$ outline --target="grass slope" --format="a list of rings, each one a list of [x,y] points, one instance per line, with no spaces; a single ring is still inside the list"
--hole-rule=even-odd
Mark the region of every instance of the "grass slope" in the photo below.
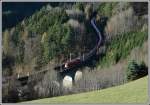
[[[32,101],[28,101],[27,103],[144,103],[148,102],[148,76],[145,77],[132,82],[127,83],[127,84],[114,87],[106,89],[95,91],[85,93],[70,95],[57,97],[41,99]]]

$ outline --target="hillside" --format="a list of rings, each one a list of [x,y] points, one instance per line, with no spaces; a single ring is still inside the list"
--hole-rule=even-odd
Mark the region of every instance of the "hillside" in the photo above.
[[[147,76],[145,77],[140,79],[126,84],[110,88],[101,90],[95,91],[84,93],[77,94],[64,96],[59,97],[49,98],[42,99],[30,101],[24,103],[147,103],[148,101],[148,78]]]
[[[109,66],[115,64],[121,60],[126,58],[133,48],[140,46],[148,39],[147,18],[146,13],[141,16],[136,15],[134,9],[131,4],[127,3],[121,3],[117,2],[115,3],[101,3],[93,4],[95,8],[90,5],[92,4],[77,3],[73,3],[72,9],[68,3],[66,6],[53,7],[49,4],[43,7],[32,15],[25,19],[14,27],[10,29],[5,29],[3,32],[3,39],[2,43],[3,47],[3,76],[7,76],[14,75],[19,72],[24,73],[35,71],[39,71],[43,69],[48,63],[52,62],[56,64],[56,65],[64,62],[70,59],[70,54],[72,54],[72,59],[78,56],[88,52],[92,49],[96,42],[97,38],[93,29],[90,24],[90,19],[92,15],[92,11],[97,11],[96,22],[104,38],[104,44],[101,46],[105,49],[99,49],[102,53],[97,57],[98,59],[97,64],[92,64],[91,61],[92,66],[101,67]],[[7,24],[5,21],[2,23]],[[6,11],[2,12],[5,13]]]
[[[148,31],[148,3],[144,2],[137,3],[137,2],[129,3],[131,2],[101,2],[97,3],[79,2],[66,3],[60,2],[52,3],[54,2],[34,3],[28,3],[15,3],[15,7],[11,6],[11,3],[3,4],[3,16],[8,18],[3,18],[2,47],[2,66],[3,102],[19,102],[33,100],[41,98],[53,97],[92,91],[95,90],[100,90],[114,86],[121,85],[133,80],[138,79],[148,74]],[[27,78],[24,84],[19,81],[23,78]],[[79,73],[79,77],[75,77],[77,73]],[[28,8],[25,12],[24,7]],[[144,86],[140,88],[145,88]]]

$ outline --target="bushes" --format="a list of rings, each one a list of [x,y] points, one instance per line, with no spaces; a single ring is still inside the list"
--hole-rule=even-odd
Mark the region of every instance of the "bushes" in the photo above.
[[[148,74],[148,67],[144,64],[146,63],[142,62],[139,64],[138,64],[133,60],[129,62],[126,72],[126,79],[130,81],[130,80],[134,80],[142,77]]]
[[[34,99],[48,97],[60,96],[63,95],[77,93],[88,91],[97,90],[110,87],[113,86],[119,85],[124,83],[125,81],[125,74],[123,68],[123,66],[120,66],[120,64],[117,65],[113,66],[112,67],[101,70],[95,69],[93,70],[89,68],[84,68],[82,77],[77,81],[73,82],[73,85],[71,90],[69,89],[63,88],[61,83],[58,82],[58,78],[62,78],[59,76],[57,76],[56,72],[52,70],[51,70],[45,74],[44,78],[40,81],[37,81],[37,84],[36,84],[32,86],[30,84],[31,88],[34,88],[34,91],[31,93],[34,94]],[[51,65],[50,68],[48,69],[51,69]]]
[[[83,72],[83,74],[82,78],[75,83],[75,86],[73,86],[73,92],[77,93],[82,92],[94,90],[97,90],[107,88],[113,86],[119,85],[124,83],[125,81],[125,73],[123,69],[123,66],[119,66],[121,65],[119,63],[118,65],[112,66],[109,68],[107,68],[100,70],[98,68],[93,70],[85,68]]]
[[[19,101],[18,91],[17,88],[19,85],[20,84],[16,81],[15,80],[13,77],[11,80],[8,80],[8,83],[2,85],[2,102],[5,103],[14,103]],[[4,80],[6,79],[4,78],[3,78]]]
[[[138,64],[133,60],[134,61],[130,61],[128,65],[127,72],[127,80],[132,80],[136,79],[137,75],[138,68]]]
[[[121,36],[121,34],[133,31],[137,31],[141,30],[144,24],[146,24],[146,26],[148,26],[147,23],[148,23],[148,19],[144,18],[146,16],[142,16],[140,17],[136,16],[133,9],[131,8],[128,9],[124,11],[120,12],[117,14],[111,17],[107,23],[107,26],[105,28],[106,33],[107,37],[106,35],[107,40],[111,40],[111,38],[116,37],[116,35],[120,34]]]
[[[148,40],[144,42],[142,46],[139,46],[133,49],[130,54],[127,58],[128,62],[129,61],[133,59],[138,63],[143,62],[141,61],[145,62],[146,65],[148,65]]]
[[[107,36],[107,40],[112,38],[113,37],[117,36],[116,35],[128,32],[133,31],[138,27],[139,27],[138,20],[137,16],[134,15],[134,12],[132,8],[129,8],[129,9],[118,14],[111,17],[107,23],[107,25],[105,29],[107,35],[106,38]]]
[[[57,82],[58,77],[57,79],[57,73],[53,70],[49,70],[49,72],[47,72],[47,75],[46,73],[44,77],[41,81],[37,82],[37,83],[34,87],[34,91],[36,95],[37,93],[36,98],[47,97],[57,96],[61,94],[61,88],[59,82]]]

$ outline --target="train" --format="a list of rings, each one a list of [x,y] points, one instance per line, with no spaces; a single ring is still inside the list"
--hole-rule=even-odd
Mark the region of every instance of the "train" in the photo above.
[[[82,62],[80,58],[76,58],[78,59],[74,59],[65,63],[65,68],[69,68],[75,66],[73,65],[78,65]]]
[[[83,55],[71,60],[66,62],[59,66],[57,66],[53,69],[57,70],[64,69],[60,71],[62,71],[62,72],[66,70],[70,69],[79,65],[90,59],[91,57],[95,55],[102,42],[102,37],[101,33],[95,24],[96,24],[96,21],[94,16],[91,20],[91,24],[95,30],[99,38],[98,42],[92,50],[88,53]]]

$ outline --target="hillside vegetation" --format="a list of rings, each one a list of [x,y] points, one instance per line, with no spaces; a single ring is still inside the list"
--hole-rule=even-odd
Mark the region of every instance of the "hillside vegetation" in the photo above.
[[[95,45],[96,41],[96,37],[92,27],[89,20],[95,5],[95,9],[98,13],[97,18],[97,24],[102,33],[105,38],[104,51],[99,57],[100,57],[99,63],[96,65],[101,67],[111,65],[116,63],[122,59],[126,58],[130,51],[137,46],[141,46],[143,42],[147,40],[148,36],[147,31],[147,15],[140,16],[136,15],[134,9],[130,3],[115,2],[113,3],[107,3],[93,4],[93,6],[87,3],[80,3],[68,4],[68,5],[64,3],[63,6],[57,7],[52,7],[49,5],[45,6],[28,18],[25,19],[14,27],[10,29],[6,29],[3,33],[3,71],[9,72],[3,74],[8,75],[12,75],[16,73],[20,72],[24,73],[34,71],[39,71],[51,61],[55,61],[56,65],[69,59],[69,55],[71,52],[73,58],[88,52]],[[9,63],[7,67],[5,66],[5,62],[7,62],[7,58]],[[102,17],[107,17],[107,19]]]
[[[60,97],[48,98],[36,100],[30,101],[24,103],[62,103],[60,104],[65,103],[147,103],[148,101],[148,78],[147,76],[145,77],[140,79],[133,82],[127,83],[127,84],[114,87],[106,89],[90,92],[77,94],[73,95],[62,96]]]
[[[91,91],[95,90],[99,90],[98,93],[93,93],[90,98],[86,98],[91,102],[98,101],[105,102],[108,99],[98,94],[101,89],[123,84],[129,82],[127,77],[133,77],[131,80],[137,79],[148,74],[148,34],[148,3],[144,2],[137,3],[137,2],[132,3],[128,2],[109,2],[89,3],[75,2],[73,3],[51,3],[43,4],[42,8],[38,9],[30,16],[26,17],[20,22],[13,27],[3,29],[2,36],[3,37],[2,42],[2,65],[3,69],[2,74],[3,82],[9,76],[25,75],[39,72],[37,71],[49,70],[46,74],[39,78],[35,77],[34,79],[29,78],[29,84],[23,87],[14,79],[11,80],[4,85],[3,86],[3,102],[15,102],[58,96]],[[62,77],[53,68],[67,61],[71,58],[72,59],[89,52],[96,44],[98,40],[96,33],[91,25],[90,20],[95,14],[96,24],[102,35],[103,40],[101,46],[97,51],[97,55],[95,56],[82,67],[77,69],[83,73],[82,78],[73,85],[71,90],[68,90],[61,86],[59,79]],[[133,82],[135,85],[141,84],[139,88],[135,89],[135,95],[128,89],[120,90],[124,96],[120,100],[120,102],[135,102],[137,98],[140,100],[136,102],[143,102],[145,101],[145,93],[140,93],[142,88],[146,90],[146,85],[137,81],[138,82]],[[10,11],[6,9],[2,14],[7,15],[11,14],[11,9]],[[110,102],[119,102],[117,95],[116,96],[116,100],[113,100],[110,94]],[[128,84],[134,90],[134,86],[130,83],[119,88],[127,88]],[[111,93],[111,89],[109,90],[102,90],[107,94]],[[79,100],[77,96],[77,100],[85,102],[84,96]],[[112,88],[112,95],[119,94],[119,91],[114,93]],[[96,97],[103,97],[98,100]],[[139,99],[139,98],[140,94],[143,98]],[[131,101],[128,95],[131,95]],[[146,79],[142,79],[138,81],[145,80]],[[131,64],[130,61],[134,61]],[[19,87],[20,91],[17,91]]]
[[[99,65],[103,67],[109,66],[117,63],[120,59],[124,59],[130,54],[131,50],[137,46],[142,46],[145,41],[147,41],[148,37],[148,31],[141,32],[137,31],[138,32],[128,32],[124,34],[118,36],[107,45],[107,52],[106,52],[104,57],[100,60]]]

